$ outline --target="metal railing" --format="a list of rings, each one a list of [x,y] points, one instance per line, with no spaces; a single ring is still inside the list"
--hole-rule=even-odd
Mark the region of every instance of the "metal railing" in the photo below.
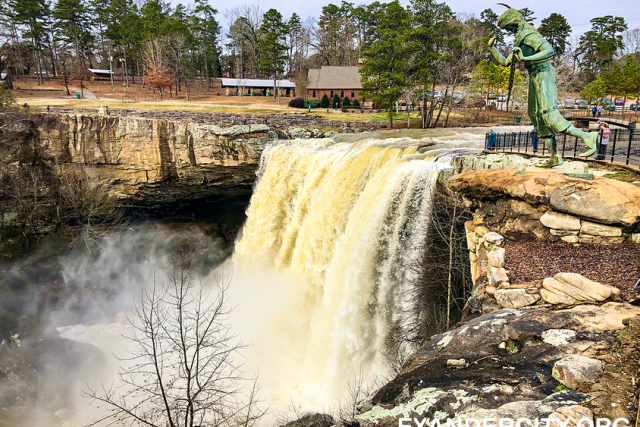
[[[600,136],[598,140],[598,152],[588,159],[620,163],[640,168],[640,133],[635,129],[612,129],[608,144],[600,145]],[[485,134],[485,149],[491,151],[515,153],[534,154],[545,156],[550,154],[543,138],[538,138],[537,145],[529,132],[508,132],[506,133],[497,133],[493,139],[489,134]],[[557,134],[556,140],[559,153],[564,157],[575,157],[586,150],[583,139],[565,134]]]

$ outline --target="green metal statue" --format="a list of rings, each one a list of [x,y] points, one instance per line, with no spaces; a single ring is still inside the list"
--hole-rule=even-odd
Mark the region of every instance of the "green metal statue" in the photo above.
[[[554,52],[552,47],[534,27],[526,21],[518,10],[500,3],[509,9],[498,18],[497,25],[515,35],[514,48],[513,52],[506,58],[494,47],[495,37],[491,37],[488,43],[495,58],[503,66],[509,66],[514,61],[523,61],[529,75],[528,108],[528,114],[539,136],[544,139],[551,153],[551,158],[541,166],[550,168],[564,164],[558,152],[555,134],[564,133],[583,139],[587,150],[579,156],[588,157],[596,153],[596,145],[597,133],[590,133],[582,131],[576,128],[559,113],[557,106],[556,74],[550,60]]]

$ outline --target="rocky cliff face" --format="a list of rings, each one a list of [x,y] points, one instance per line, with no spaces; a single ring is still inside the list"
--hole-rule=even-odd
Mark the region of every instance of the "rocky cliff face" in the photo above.
[[[270,132],[268,126],[262,125],[233,126],[224,128],[216,126],[149,118],[81,114],[47,114],[42,116],[39,128],[41,144],[47,157],[56,159],[64,166],[83,164],[91,175],[106,180],[111,186],[113,195],[135,206],[156,206],[177,200],[207,197],[249,197],[262,150],[267,141],[288,136],[282,132]]]

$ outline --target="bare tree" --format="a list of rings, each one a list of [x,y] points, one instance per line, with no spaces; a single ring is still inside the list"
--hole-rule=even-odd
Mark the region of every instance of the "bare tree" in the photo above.
[[[296,96],[301,97],[305,99],[307,98],[307,93],[306,89],[307,77],[308,70],[301,69],[296,71],[293,75],[293,80],[296,86]]]
[[[245,5],[234,7],[223,12],[229,26],[229,31],[227,36],[230,42],[229,45],[235,50],[240,62],[241,70],[240,74],[236,69],[236,77],[255,78],[260,76],[258,60],[260,55],[258,49],[258,43],[260,39],[259,29],[262,23],[264,13],[258,5]]]
[[[135,348],[128,357],[120,359],[119,377],[121,385],[108,387],[103,384],[100,390],[89,389],[85,394],[105,407],[110,413],[90,425],[110,421],[109,425],[121,424],[160,427],[204,427],[208,426],[251,427],[265,414],[256,398],[258,390],[255,378],[247,396],[243,397],[245,380],[238,358],[245,347],[239,338],[230,331],[226,292],[228,285],[223,283],[213,290],[200,283],[194,283],[192,276],[194,259],[191,252],[181,250],[174,262],[174,267],[167,284],[154,286],[145,291],[130,321],[132,333],[128,338]]]
[[[632,55],[636,54],[640,52],[640,28],[634,28],[636,29],[629,30],[623,33],[623,38],[624,44],[623,55]]]
[[[359,405],[366,399],[370,397],[375,388],[367,383],[368,382],[361,368],[358,372],[353,371],[353,376],[347,383],[343,396],[338,405],[337,414],[341,424],[345,426],[358,425],[356,417],[359,413]]]
[[[160,91],[160,99],[162,100],[163,89],[169,88],[174,83],[174,77],[171,71],[167,66],[166,49],[166,44],[160,37],[147,42],[145,46],[145,74],[144,81],[151,87]]]
[[[81,240],[89,249],[91,244],[97,244],[99,240],[108,234],[120,230],[125,224],[123,212],[118,206],[116,202],[109,194],[107,183],[96,178],[89,177],[85,170],[73,168],[61,174],[59,192],[61,212],[61,221],[77,233],[72,243]]]
[[[52,177],[48,169],[35,164],[30,165],[22,164],[12,171],[5,169],[1,172],[3,184],[0,195],[7,199],[15,212],[17,223],[24,238],[28,240],[29,236],[33,236],[38,244],[45,231],[51,224],[55,203],[54,192],[51,185]]]

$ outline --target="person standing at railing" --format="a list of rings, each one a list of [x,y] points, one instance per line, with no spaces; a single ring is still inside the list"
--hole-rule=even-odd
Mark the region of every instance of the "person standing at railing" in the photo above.
[[[601,105],[598,105],[597,110],[597,116],[600,117],[601,117],[602,112],[603,110]]]
[[[598,111],[598,107],[596,106],[595,105],[592,109],[592,117],[595,118]]]
[[[487,134],[487,149],[490,150],[495,150],[496,140],[497,142],[497,136],[496,132],[492,129],[491,128]]]
[[[598,147],[598,151],[597,160],[604,160],[607,152],[607,148],[611,131],[608,124],[602,121],[598,132],[600,143]]]
[[[536,154],[537,154],[538,150],[538,144],[539,138],[536,129],[534,128],[530,133],[531,142],[533,149],[533,153]]]

